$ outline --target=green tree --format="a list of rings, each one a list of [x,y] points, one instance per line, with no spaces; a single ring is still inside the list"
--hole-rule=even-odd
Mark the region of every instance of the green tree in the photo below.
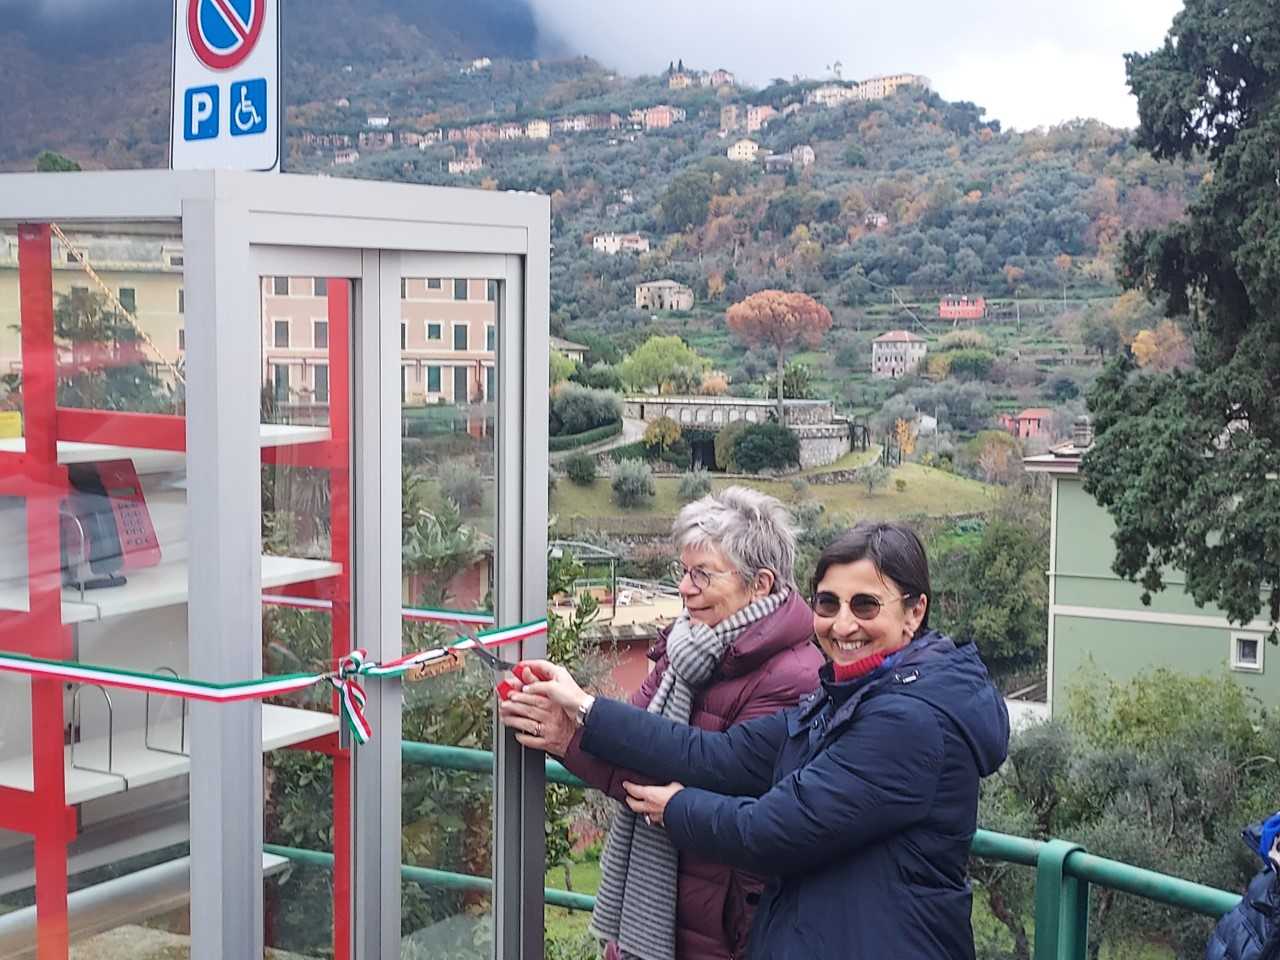
[[[35,172],[76,172],[81,170],[80,164],[74,160],[54,151],[44,150],[35,158]]]
[[[611,486],[616,503],[625,508],[633,508],[652,500],[656,493],[656,489],[651,466],[642,460],[623,459],[616,464]]]
[[[728,424],[716,433],[713,443],[716,466],[721,470],[732,472],[738,471],[739,467],[734,456],[734,451],[737,440],[749,425],[746,421],[738,420]]]
[[[619,370],[623,381],[631,390],[642,390],[649,387],[656,387],[664,393],[696,389],[701,382],[702,374],[710,368],[710,362],[699,355],[678,336],[652,336],[624,359]]]
[[[1166,571],[1177,569],[1185,576],[1186,590],[1198,604],[1216,603],[1237,624],[1254,619],[1266,603],[1271,621],[1280,620],[1280,538],[1275,537],[1277,509],[1275,475],[1280,472],[1280,408],[1273,402],[1280,363],[1280,199],[1275,183],[1275,157],[1280,154],[1280,25],[1272,5],[1261,0],[1225,5],[1217,0],[1186,0],[1160,50],[1127,56],[1128,81],[1139,102],[1138,143],[1160,160],[1205,154],[1213,168],[1183,220],[1124,239],[1122,279],[1129,287],[1165,297],[1168,316],[1185,318],[1195,337],[1197,370],[1168,373],[1141,372],[1125,357],[1111,365],[1089,393],[1097,440],[1082,462],[1086,488],[1116,521],[1114,571],[1142,583],[1144,600],[1164,587]]]
[[[129,318],[112,308],[104,295],[84,288],[73,288],[70,294],[58,295],[55,304],[54,335],[70,349],[70,362],[59,366],[58,403],[64,406],[90,409],[156,413],[173,413],[183,402],[180,387],[162,381],[148,362],[142,334]]]
[[[807,365],[797,362],[790,362],[785,365],[783,379],[783,396],[788,399],[813,399],[816,395],[817,388],[814,382],[813,370]],[[768,392],[776,394],[776,376],[771,376],[767,379],[766,386]]]
[[[663,226],[669,232],[680,232],[700,226],[706,222],[713,190],[711,174],[701,170],[691,170],[680,174],[673,179],[659,200]]]
[[[891,476],[892,471],[889,467],[882,463],[877,462],[860,468],[857,472],[858,481],[865,484],[867,488],[868,495],[874,495],[875,488],[883,486],[887,483]]]
[[[568,356],[558,351],[552,350],[549,356],[549,381],[552,386],[570,379],[578,371],[578,364]]]
[[[739,469],[749,473],[759,473],[766,470],[782,470],[799,464],[799,440],[795,433],[781,424],[774,422],[748,425],[735,440],[733,450],[733,459]]]
[[[643,443],[650,448],[657,447],[659,451],[666,451],[681,438],[681,429],[678,423],[669,417],[664,416],[658,418],[649,424],[643,435]]]

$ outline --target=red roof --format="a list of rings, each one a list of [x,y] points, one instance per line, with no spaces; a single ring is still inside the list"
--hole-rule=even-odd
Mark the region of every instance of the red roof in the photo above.
[[[1048,408],[1027,408],[1017,415],[1017,419],[1022,420],[1028,419],[1037,420],[1041,420],[1046,419],[1052,415],[1052,411]]]
[[[876,338],[874,342],[880,343],[889,342],[925,342],[925,338],[919,336],[904,330],[894,330],[886,333]]]

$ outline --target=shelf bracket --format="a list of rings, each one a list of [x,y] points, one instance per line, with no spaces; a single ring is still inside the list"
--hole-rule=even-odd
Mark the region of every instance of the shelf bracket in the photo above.
[[[150,738],[151,734],[150,721],[150,704],[152,695],[149,691],[145,694],[144,715],[144,745],[146,749],[165,754],[189,758],[190,754],[185,749],[185,736],[188,706],[188,702],[185,698],[181,699],[180,731],[179,746],[177,750],[152,745]],[[172,675],[175,680],[180,678],[178,672],[171,667],[160,666],[155,668],[154,672],[158,673],[163,672]]]
[[[123,781],[125,792],[129,787],[128,779],[113,770],[113,727],[114,721],[112,700],[106,688],[97,684],[84,684],[78,686],[72,698],[72,734],[70,748],[70,768],[115,777]],[[105,770],[76,763],[76,747],[81,728],[80,721],[80,696],[86,687],[99,689],[105,699],[108,711],[107,766]]]

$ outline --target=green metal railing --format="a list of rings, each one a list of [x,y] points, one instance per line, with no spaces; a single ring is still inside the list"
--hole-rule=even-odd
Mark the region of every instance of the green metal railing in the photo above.
[[[1041,841],[979,829],[971,845],[972,856],[1035,867],[1034,960],[1085,960],[1087,953],[1090,885],[1095,885],[1216,918],[1238,905],[1240,895],[1086,853],[1082,846],[1063,840]],[[494,759],[489,751],[402,741],[402,758],[407,763],[492,775]],[[492,879],[402,864],[401,877],[427,886],[463,891],[491,891]],[[267,844],[264,850],[297,862],[332,868],[333,854]],[[543,893],[547,904],[574,910],[592,910],[594,897],[548,888]],[[546,761],[546,781],[580,787],[587,785],[550,757]]]

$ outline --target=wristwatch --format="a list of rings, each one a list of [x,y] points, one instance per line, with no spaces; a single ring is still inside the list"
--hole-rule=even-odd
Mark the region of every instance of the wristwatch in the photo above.
[[[579,728],[584,727],[595,701],[595,696],[590,696],[577,708],[575,720]]]

